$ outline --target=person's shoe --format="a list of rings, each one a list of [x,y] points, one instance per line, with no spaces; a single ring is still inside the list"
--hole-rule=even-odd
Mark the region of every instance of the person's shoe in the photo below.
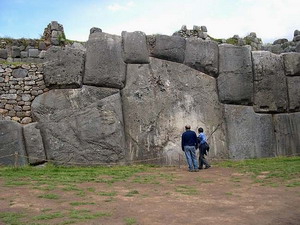
[[[199,172],[199,169],[195,169],[194,172]]]
[[[189,168],[189,172],[194,172],[194,170],[190,169]]]
[[[197,169],[201,170],[204,168],[200,167]]]
[[[204,168],[207,169],[211,167],[210,165],[209,165]]]

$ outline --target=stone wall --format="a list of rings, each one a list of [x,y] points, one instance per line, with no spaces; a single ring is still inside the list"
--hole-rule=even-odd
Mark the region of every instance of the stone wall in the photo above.
[[[185,124],[190,124],[193,130],[203,126],[211,147],[209,157],[239,159],[300,154],[300,129],[299,125],[300,109],[300,91],[299,87],[300,69],[300,53],[287,53],[278,55],[265,51],[251,51],[250,47],[225,44],[219,45],[214,41],[195,37],[185,38],[178,36],[156,35],[147,36],[142,32],[122,32],[121,36],[104,33],[101,29],[92,27],[86,49],[78,46],[52,47],[47,50],[43,67],[33,64],[16,66],[1,64],[2,90],[2,103],[0,126],[0,156],[9,156],[0,159],[1,164],[12,165],[14,152],[22,156],[21,164],[35,164],[50,160],[58,164],[90,165],[141,162],[175,165],[183,154],[180,140]],[[28,125],[22,125],[23,118],[16,118],[8,115],[23,109],[20,105],[23,95],[28,97],[26,102],[31,108]]]
[[[43,73],[43,69],[42,64],[18,64],[20,65],[2,64],[0,62],[0,117],[6,120],[11,120],[19,122],[23,124],[27,124],[33,121],[31,113],[31,106],[32,102],[37,96],[42,94],[48,91],[44,83]]]

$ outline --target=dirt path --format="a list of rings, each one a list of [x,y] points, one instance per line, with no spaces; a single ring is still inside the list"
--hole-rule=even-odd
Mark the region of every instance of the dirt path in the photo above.
[[[242,225],[289,225],[300,224],[300,188],[281,185],[275,187],[263,186],[259,183],[254,183],[250,175],[240,174],[233,170],[215,167],[197,172],[188,172],[183,168],[170,168],[152,168],[150,172],[138,174],[128,180],[111,184],[89,182],[75,185],[74,189],[66,190],[62,187],[57,187],[52,190],[33,189],[32,186],[26,186],[8,187],[4,185],[4,181],[0,179],[0,212],[22,212],[29,216],[25,219],[27,223],[46,224],[111,224],[115,225],[122,224],[133,224],[154,225],[167,224],[178,225],[187,224]],[[76,212],[89,214],[100,212],[106,213],[102,217],[79,219],[70,217],[72,210],[81,210]],[[43,220],[38,220],[34,217],[43,214],[59,213],[63,214],[63,218],[54,218]],[[58,195],[60,199],[47,199],[37,197],[49,192]]]

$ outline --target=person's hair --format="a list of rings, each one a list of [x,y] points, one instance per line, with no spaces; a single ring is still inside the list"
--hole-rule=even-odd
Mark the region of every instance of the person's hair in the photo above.
[[[198,130],[199,133],[202,133],[204,131],[202,127],[201,126]]]
[[[185,128],[186,130],[190,130],[191,128],[191,126],[190,125],[186,125]]]

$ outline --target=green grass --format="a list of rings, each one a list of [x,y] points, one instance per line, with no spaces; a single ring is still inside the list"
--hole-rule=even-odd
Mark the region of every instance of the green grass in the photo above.
[[[185,195],[198,195],[199,193],[199,191],[193,187],[189,186],[181,185],[175,188],[176,193],[177,192]]]
[[[50,199],[54,199],[55,200],[60,198],[61,197],[55,194],[50,194],[52,193],[48,194],[45,194],[37,196],[40,198]]]
[[[124,221],[126,225],[132,225],[137,224],[137,220],[135,218],[127,217],[129,218],[125,218]]]
[[[277,184],[283,184],[287,186],[300,186],[300,179],[299,181],[300,173],[300,157],[298,156],[296,157],[281,157],[271,158],[251,159],[236,161],[229,160],[218,163],[217,165],[221,167],[225,167],[234,168],[238,170],[243,173],[247,173],[251,174],[255,182],[265,184],[263,185],[277,186]],[[239,178],[230,178],[234,182],[239,182]],[[258,177],[263,175],[263,178]]]
[[[102,196],[116,196],[117,194],[117,192],[113,191],[111,192],[99,192],[98,194]]]
[[[89,210],[72,210],[70,213],[69,217],[72,219],[82,220],[97,219],[95,218],[108,217],[113,215],[110,213],[102,212],[98,212],[94,213]]]
[[[60,212],[55,212],[53,213],[44,213],[40,215],[34,217],[33,219],[36,220],[49,220],[57,218],[62,218],[65,216]]]
[[[146,171],[150,167],[145,165],[131,166],[100,167],[66,167],[60,166],[48,165],[43,168],[30,167],[30,166],[18,168],[8,167],[0,167],[0,177],[5,179],[6,183],[10,186],[14,186],[27,185],[31,183],[33,184],[35,183],[49,185],[64,185],[74,187],[76,183],[91,182],[95,182],[108,183],[112,184],[119,181],[125,181],[132,176],[137,173]],[[106,176],[105,180],[102,176]]]
[[[71,202],[70,205],[74,206],[87,205],[95,205],[95,203],[93,202]]]
[[[136,190],[132,190],[134,191],[130,191],[124,196],[129,197],[131,197],[140,193]]]
[[[13,225],[19,225],[24,224],[26,223],[22,223],[21,220],[22,218],[26,217],[26,215],[22,213],[6,212],[0,212],[0,219],[1,219],[0,221],[2,221],[6,224]]]

